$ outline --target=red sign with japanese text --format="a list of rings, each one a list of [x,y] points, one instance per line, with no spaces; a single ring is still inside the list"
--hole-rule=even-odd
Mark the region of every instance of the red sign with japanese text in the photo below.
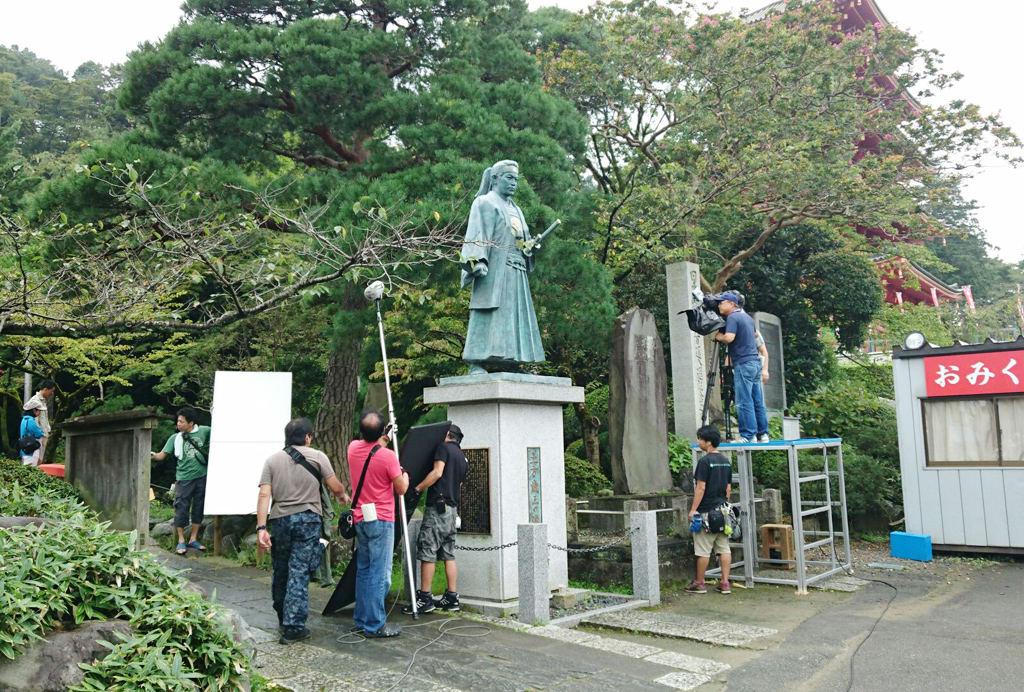
[[[1008,393],[1024,393],[1024,349],[1021,350],[925,357],[924,362],[928,397],[959,396],[979,396]]]

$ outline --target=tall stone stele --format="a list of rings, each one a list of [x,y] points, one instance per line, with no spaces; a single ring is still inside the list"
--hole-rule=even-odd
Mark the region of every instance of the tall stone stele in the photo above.
[[[609,417],[609,433],[614,489],[617,494],[642,494],[666,491],[672,488],[672,479],[668,464],[667,377],[662,343],[652,314],[635,307],[618,317],[615,325],[610,370]]]
[[[448,418],[464,432],[462,446],[470,466],[459,498],[462,527],[456,539],[460,547],[494,549],[481,552],[461,551],[458,555],[461,604],[487,613],[506,614],[519,608],[519,553],[516,547],[520,524],[546,524],[549,542],[564,547],[566,539],[563,414],[565,404],[583,402],[583,390],[566,378],[540,376],[517,371],[524,364],[543,362],[544,356],[529,286],[539,239],[530,235],[522,210],[512,201],[519,177],[519,165],[506,159],[487,169],[472,208],[461,258],[463,287],[472,286],[469,323],[463,359],[471,366],[467,376],[441,378],[438,386],[423,390],[426,405],[447,405]],[[542,593],[568,586],[567,553],[548,549],[547,585],[532,585],[528,592],[543,600]]]
[[[695,307],[691,292],[700,288],[700,269],[696,263],[682,262],[666,266],[672,375],[675,433],[694,442],[696,430],[700,427],[706,388],[706,362],[704,338],[689,329],[686,317],[681,312]]]

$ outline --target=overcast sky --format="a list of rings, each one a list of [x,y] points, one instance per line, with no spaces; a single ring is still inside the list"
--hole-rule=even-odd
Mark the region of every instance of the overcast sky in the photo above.
[[[1020,61],[1021,41],[1019,30],[1024,24],[1024,3],[996,0],[876,0],[890,22],[917,35],[924,46],[937,49],[946,55],[946,68],[966,75],[960,84],[947,94],[975,102],[987,112],[1001,112],[1007,124],[1024,137],[1024,93],[1015,77]],[[119,62],[141,42],[159,40],[180,18],[179,0],[0,0],[0,45],[17,45],[51,61],[70,74],[80,64],[91,59],[104,64]],[[1024,231],[1018,204],[1024,189],[1024,171],[998,166],[986,169],[966,186],[966,196],[979,201],[979,218],[990,242],[998,247],[1001,258],[1015,262],[1024,259]],[[529,0],[532,7],[553,5],[579,11],[593,0]],[[723,0],[717,4],[720,11],[735,11],[745,7],[759,8],[769,0]]]

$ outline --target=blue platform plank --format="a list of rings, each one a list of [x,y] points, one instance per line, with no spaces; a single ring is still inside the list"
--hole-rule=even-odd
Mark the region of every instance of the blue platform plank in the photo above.
[[[784,449],[794,446],[809,448],[819,448],[824,444],[828,446],[836,446],[842,443],[842,438],[803,438],[791,440],[774,440],[764,443],[721,443],[717,449],[750,450],[754,451],[761,450],[775,450]],[[691,449],[699,449],[699,445],[695,444],[691,444]]]

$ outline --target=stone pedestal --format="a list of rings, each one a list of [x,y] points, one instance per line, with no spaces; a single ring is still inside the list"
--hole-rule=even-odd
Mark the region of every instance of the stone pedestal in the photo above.
[[[675,433],[695,443],[696,430],[700,427],[706,387],[706,367],[704,338],[688,329],[686,316],[678,313],[694,307],[691,292],[700,288],[700,268],[696,263],[683,262],[666,266],[671,354]]]
[[[66,479],[79,490],[86,504],[96,511],[103,520],[111,522],[111,528],[123,531],[138,531],[139,545],[144,545],[149,531],[149,508],[151,435],[159,420],[168,417],[150,409],[137,410],[81,417],[65,421],[61,428],[66,442]]]
[[[471,465],[463,486],[460,509],[463,524],[457,538],[457,545],[474,548],[493,547],[518,541],[518,524],[547,524],[549,541],[563,547],[566,541],[563,405],[583,402],[584,389],[572,386],[569,379],[505,373],[442,378],[439,386],[424,390],[424,403],[448,406],[448,419],[460,427],[465,437],[461,445]],[[519,598],[519,551],[515,547],[485,552],[457,551],[460,596],[492,603],[509,602]],[[548,587],[553,590],[567,586],[568,576],[566,552],[548,550]]]

